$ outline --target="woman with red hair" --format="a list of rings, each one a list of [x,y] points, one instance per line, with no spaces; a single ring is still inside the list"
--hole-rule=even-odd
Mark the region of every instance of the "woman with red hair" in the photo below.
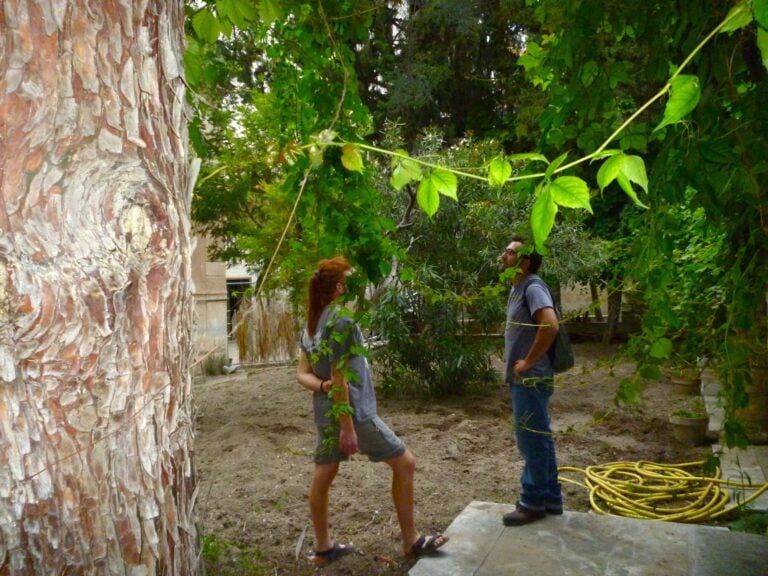
[[[328,516],[329,491],[341,462],[359,451],[375,462],[385,462],[392,470],[392,495],[402,535],[402,545],[405,556],[416,556],[434,552],[449,540],[443,534],[421,536],[416,532],[414,522],[414,476],[415,462],[413,454],[378,416],[374,388],[366,355],[359,353],[363,344],[362,331],[344,308],[332,304],[346,292],[346,281],[353,271],[349,263],[343,256],[320,261],[309,283],[309,299],[307,323],[301,337],[301,352],[297,375],[298,382],[313,393],[314,420],[319,433],[314,458],[315,466],[309,493],[309,502],[315,535],[314,563],[325,565],[353,551],[352,546],[334,542],[330,535]]]

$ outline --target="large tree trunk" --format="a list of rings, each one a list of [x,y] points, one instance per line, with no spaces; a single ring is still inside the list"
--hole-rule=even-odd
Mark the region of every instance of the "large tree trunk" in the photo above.
[[[189,354],[191,328],[189,204],[184,82],[182,77],[183,5],[179,0],[3,0],[0,17],[0,387],[0,574],[108,574],[113,575],[196,574],[196,537],[193,516],[192,420]]]

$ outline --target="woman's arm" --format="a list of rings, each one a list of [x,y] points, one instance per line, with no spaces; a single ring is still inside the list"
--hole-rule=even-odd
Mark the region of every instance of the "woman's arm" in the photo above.
[[[339,447],[342,452],[346,454],[353,454],[357,452],[358,448],[357,437],[351,413],[347,411],[338,414],[339,429]],[[332,373],[332,392],[334,405],[343,405],[349,408],[349,391],[348,384],[342,371],[333,366]]]
[[[332,386],[331,380],[324,380],[314,374],[304,351],[301,351],[297,370],[297,381],[304,387],[311,392],[328,393]]]

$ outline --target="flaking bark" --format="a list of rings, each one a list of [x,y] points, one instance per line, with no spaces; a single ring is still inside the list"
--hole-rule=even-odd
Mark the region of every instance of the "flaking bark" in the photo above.
[[[196,532],[194,523],[193,426],[189,357],[191,326],[189,192],[183,73],[183,3],[173,0],[4,0],[0,13],[0,357],[0,574],[196,575]]]

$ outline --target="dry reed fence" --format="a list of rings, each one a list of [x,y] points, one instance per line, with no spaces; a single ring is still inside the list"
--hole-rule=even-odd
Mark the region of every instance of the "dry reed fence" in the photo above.
[[[298,326],[288,302],[277,299],[255,298],[243,299],[234,316],[235,333],[234,337],[238,347],[240,363],[245,364],[279,363],[292,361],[296,358]]]

